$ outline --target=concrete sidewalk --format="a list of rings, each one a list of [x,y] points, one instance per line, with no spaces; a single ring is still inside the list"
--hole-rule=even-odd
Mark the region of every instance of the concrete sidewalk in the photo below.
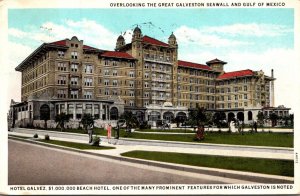
[[[111,144],[101,144],[107,146],[113,146],[117,148],[113,150],[81,150],[68,147],[54,145],[37,141],[32,139],[21,139],[13,136],[29,136],[28,134],[20,133],[9,133],[10,138],[19,140],[48,147],[82,153],[88,155],[97,156],[123,162],[130,165],[145,165],[141,167],[154,167],[175,170],[183,172],[187,172],[193,174],[198,174],[211,176],[215,176],[215,178],[223,178],[227,179],[228,183],[237,183],[237,182],[246,184],[251,183],[293,183],[295,178],[291,177],[281,176],[264,174],[247,172],[221,169],[202,167],[185,165],[155,161],[147,160],[125,157],[120,156],[120,152],[121,153],[133,150],[146,150],[163,151],[180,152],[180,149],[160,148],[150,148],[146,146],[140,147],[142,146],[123,146]],[[49,136],[54,140],[59,140],[76,142],[81,143],[86,143],[85,141],[79,140],[63,138],[58,138]],[[124,147],[130,147],[125,149]]]
[[[156,151],[185,153],[213,155],[230,156],[250,157],[263,158],[283,159],[288,160],[293,160],[294,156],[292,148],[273,147],[253,146],[234,145],[216,144],[199,143],[183,142],[169,141],[147,140],[138,139],[120,138],[119,140],[111,139],[111,144],[108,144],[106,137],[101,137],[102,143],[104,145],[113,146],[118,147],[114,150],[108,151],[102,153],[109,153],[118,156],[122,153],[134,150]],[[43,138],[47,134],[54,139],[60,140],[71,141],[82,143],[86,143],[88,140],[88,134],[81,134],[62,132],[50,131],[31,129],[20,129],[14,129],[14,132],[9,132],[9,134],[19,134],[31,137],[36,133]]]

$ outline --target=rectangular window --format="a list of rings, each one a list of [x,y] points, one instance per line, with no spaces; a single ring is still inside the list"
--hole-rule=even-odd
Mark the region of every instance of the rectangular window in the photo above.
[[[71,78],[70,79],[70,84],[73,85],[77,85],[78,83],[78,77],[73,77]]]
[[[134,82],[133,81],[129,81],[129,85],[130,87],[134,87]]]
[[[117,62],[115,61],[113,61],[113,66],[117,66]]]
[[[130,77],[134,77],[134,72],[132,71],[130,71],[129,74]]]
[[[93,84],[93,79],[91,78],[84,78],[84,85],[87,86],[92,86]]]
[[[117,80],[113,80],[113,86],[118,86],[118,81]]]
[[[109,70],[104,70],[104,75],[109,75]]]
[[[72,99],[77,99],[78,97],[78,90],[74,91],[71,91],[70,95]]]
[[[129,105],[132,106],[134,106],[134,101],[129,101]]]
[[[58,70],[61,71],[66,71],[67,69],[66,68],[66,64],[62,62],[59,62],[58,65]]]
[[[92,91],[84,91],[84,99],[92,99]]]
[[[78,57],[78,52],[73,51],[72,53],[71,51],[71,58],[73,59],[77,59]]]
[[[145,84],[145,88],[148,88],[149,87],[149,83],[147,82],[145,82],[144,86]]]
[[[107,86],[109,85],[109,80],[104,80],[104,85]]]
[[[57,97],[60,98],[66,98],[67,91],[62,89],[58,89],[57,92]]]
[[[134,91],[130,91],[129,94],[129,96],[133,97],[134,95]]]
[[[109,95],[109,89],[105,89],[105,95]]]
[[[117,70],[113,70],[113,76],[117,76],[118,75]]]
[[[66,76],[61,75],[59,76],[58,77],[58,83],[56,84],[66,84]]]
[[[91,65],[85,65],[85,73],[93,73],[93,66]]]
[[[244,86],[244,91],[247,91],[247,86]]]
[[[60,58],[64,57],[65,54],[64,51],[58,51],[58,57],[62,57]]]
[[[78,70],[78,64],[71,64],[71,71],[73,72],[77,72]]]
[[[129,65],[129,67],[134,67],[134,62],[130,62]]]

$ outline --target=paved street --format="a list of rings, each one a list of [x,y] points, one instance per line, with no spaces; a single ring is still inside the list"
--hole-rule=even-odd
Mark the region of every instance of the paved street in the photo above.
[[[18,141],[9,140],[8,148],[9,152],[8,164],[9,166],[8,170],[9,178],[8,176],[9,185],[38,185],[51,184],[55,185],[62,184],[191,184],[195,183],[199,184],[212,183],[229,183],[229,181],[222,178],[198,174],[192,174],[187,172],[170,170],[171,169],[156,168],[151,166],[131,164],[93,156],[80,153],[50,148]],[[230,183],[245,183],[246,181],[231,180]]]

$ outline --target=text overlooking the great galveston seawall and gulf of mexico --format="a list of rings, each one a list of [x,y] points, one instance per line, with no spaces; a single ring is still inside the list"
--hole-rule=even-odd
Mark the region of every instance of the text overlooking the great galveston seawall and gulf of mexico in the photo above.
[[[266,2],[254,1],[251,1],[247,2],[180,2],[174,3],[176,2],[163,2],[159,3],[155,2],[111,2],[108,6],[115,8],[193,8],[198,7],[209,8],[213,8],[218,7],[222,8],[237,7],[235,8],[244,7],[242,8],[249,7],[285,7],[287,3],[283,2]]]

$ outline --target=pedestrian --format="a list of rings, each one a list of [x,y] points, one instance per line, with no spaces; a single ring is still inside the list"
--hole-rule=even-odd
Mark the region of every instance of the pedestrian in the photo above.
[[[112,125],[108,124],[107,129],[107,135],[108,143],[110,143],[111,135],[111,126]]]
[[[89,124],[87,127],[89,138],[89,143],[93,143],[92,142],[93,128],[92,125],[90,126]]]
[[[257,124],[255,120],[254,125],[254,131],[257,132]]]

